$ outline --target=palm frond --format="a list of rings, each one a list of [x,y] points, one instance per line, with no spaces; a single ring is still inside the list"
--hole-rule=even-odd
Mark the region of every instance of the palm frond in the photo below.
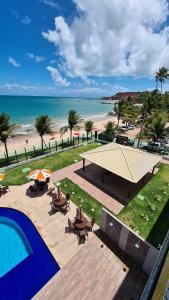
[[[60,134],[61,138],[69,129],[69,126],[67,125],[68,126],[61,127],[60,130]]]

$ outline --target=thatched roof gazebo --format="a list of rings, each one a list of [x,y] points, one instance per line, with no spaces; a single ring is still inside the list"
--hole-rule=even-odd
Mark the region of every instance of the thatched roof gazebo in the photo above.
[[[81,154],[81,156],[83,159],[83,170],[85,173],[85,159],[96,165],[102,168],[102,184],[104,181],[104,171],[108,171],[130,182],[135,184],[139,182],[143,177],[144,182],[144,176],[149,172],[153,173],[156,165],[162,158],[158,155],[151,154],[143,151],[126,146],[121,145],[113,142],[113,143],[108,144],[91,150]]]

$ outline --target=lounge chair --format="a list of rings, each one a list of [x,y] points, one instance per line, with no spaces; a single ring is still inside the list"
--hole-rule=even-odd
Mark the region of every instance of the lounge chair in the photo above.
[[[59,211],[65,214],[66,214],[68,210],[67,205],[66,203],[65,205],[64,205],[60,207],[59,206]]]
[[[88,220],[87,224],[87,228],[92,231],[92,229],[95,223],[95,220],[93,218],[92,220]]]
[[[47,194],[51,196],[52,196],[53,193],[55,189],[56,188],[51,186],[48,190]]]
[[[31,184],[29,188],[31,192],[37,192],[37,188],[34,184],[34,186],[32,185]]]
[[[46,180],[47,185],[50,181],[50,178],[48,176],[46,179]]]
[[[75,229],[74,222],[75,221],[71,221],[68,217],[68,225],[71,230]]]
[[[8,192],[9,190],[9,186],[2,186],[1,184],[0,189],[0,195],[1,195]]]
[[[52,201],[51,206],[52,210],[57,211],[59,211],[59,208],[56,204],[55,206],[55,201]]]
[[[70,202],[68,200],[66,203],[66,209],[69,210],[70,210]]]
[[[10,190],[8,185],[3,187],[4,192],[6,192]]]
[[[84,237],[86,241],[86,238],[88,241],[88,233],[86,229],[82,229],[84,230],[80,230],[78,236],[79,234],[79,239],[80,241],[82,237],[82,240]]]

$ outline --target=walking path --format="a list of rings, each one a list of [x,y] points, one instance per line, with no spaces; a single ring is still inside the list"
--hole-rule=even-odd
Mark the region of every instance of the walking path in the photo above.
[[[146,273],[124,253],[117,248],[111,249],[105,244],[95,234],[91,237],[90,241],[85,244],[68,263],[68,264],[55,275],[34,297],[33,300],[49,300],[53,299],[66,300],[73,300],[77,299],[86,300],[90,299],[93,300],[102,300],[100,299],[109,300],[120,300],[139,299],[147,279]]]
[[[73,181],[76,184],[102,204],[108,209],[117,215],[123,208],[124,206],[119,202],[89,182],[77,174],[76,171],[82,168],[82,163],[81,161],[67,167],[61,169],[53,173],[52,172],[51,181],[54,183],[63,179],[66,177]],[[86,165],[90,164],[89,161]]]

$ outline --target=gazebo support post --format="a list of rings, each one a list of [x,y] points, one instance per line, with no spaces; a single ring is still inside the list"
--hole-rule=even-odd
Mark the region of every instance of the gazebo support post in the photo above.
[[[152,174],[154,174],[154,173],[156,166],[157,165],[155,165],[152,170]]]
[[[83,158],[83,172],[85,172],[85,158]]]
[[[141,185],[143,185],[145,181],[145,177],[144,175],[141,181]]]

